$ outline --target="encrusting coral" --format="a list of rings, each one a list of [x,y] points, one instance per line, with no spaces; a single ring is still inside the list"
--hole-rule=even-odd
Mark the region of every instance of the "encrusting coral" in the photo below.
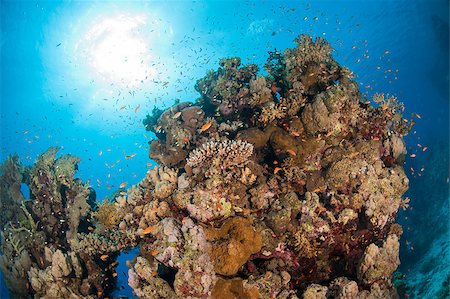
[[[45,152],[31,169],[24,169],[15,157],[8,158],[3,167],[0,181],[2,195],[1,206],[10,205],[1,219],[3,226],[1,268],[5,275],[19,279],[9,282],[10,291],[23,295],[36,294],[40,297],[65,296],[69,293],[85,297],[108,296],[114,281],[114,267],[118,252],[139,245],[139,255],[129,265],[129,283],[138,297],[147,298],[398,298],[390,278],[399,264],[398,250],[401,227],[394,223],[399,208],[408,205],[403,197],[409,182],[403,169],[405,146],[403,139],[414,122],[402,117],[403,108],[395,98],[375,95],[372,102],[361,95],[350,71],[334,61],[331,46],[323,39],[302,35],[296,39],[297,47],[281,52],[270,52],[265,68],[267,76],[259,75],[257,65],[244,66],[236,57],[221,60],[219,69],[210,72],[194,86],[201,96],[194,102],[177,103],[166,110],[155,109],[144,121],[145,128],[155,133],[157,139],[150,143],[149,157],[159,163],[137,184],[119,192],[98,206],[92,201],[92,189],[73,177],[78,159],[72,156],[56,157],[56,148]],[[18,192],[21,181],[29,183],[31,195],[28,201]]]

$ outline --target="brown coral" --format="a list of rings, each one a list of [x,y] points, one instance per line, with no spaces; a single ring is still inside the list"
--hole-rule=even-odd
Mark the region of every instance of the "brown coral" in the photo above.
[[[250,220],[240,217],[233,217],[225,222],[220,228],[206,228],[205,232],[207,238],[212,244],[211,256],[217,273],[228,276],[236,274],[239,269],[249,258],[253,254],[259,252],[262,246],[260,233],[255,231]]]

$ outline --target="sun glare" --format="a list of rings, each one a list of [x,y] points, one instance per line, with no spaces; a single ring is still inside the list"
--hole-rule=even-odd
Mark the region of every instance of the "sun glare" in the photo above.
[[[112,83],[119,83],[130,86],[138,83],[153,72],[149,67],[150,55],[148,40],[143,36],[143,27],[147,25],[145,16],[132,16],[120,15],[115,17],[103,19],[91,28],[85,35],[85,41],[87,58],[90,64],[102,79]]]

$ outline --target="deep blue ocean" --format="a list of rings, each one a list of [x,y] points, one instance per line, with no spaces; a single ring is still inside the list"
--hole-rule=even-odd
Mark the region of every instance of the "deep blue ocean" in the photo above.
[[[148,158],[148,143],[154,136],[143,127],[142,120],[155,107],[169,107],[175,100],[192,101],[198,97],[193,84],[209,70],[217,68],[221,57],[240,56],[244,63],[256,63],[262,68],[270,50],[294,47],[293,38],[302,33],[325,37],[334,49],[334,56],[339,63],[351,69],[357,76],[361,91],[369,96],[377,92],[383,92],[397,97],[406,106],[405,115],[417,113],[421,116],[407,140],[408,154],[417,154],[413,159],[408,155],[405,166],[410,182],[411,209],[400,213],[398,221],[406,228],[401,241],[401,270],[414,285],[413,298],[434,298],[432,291],[449,282],[450,265],[449,216],[449,0],[333,1],[80,1],[2,1],[0,5],[1,34],[0,123],[0,160],[16,152],[25,165],[31,165],[39,154],[51,146],[61,146],[60,154],[70,153],[81,158],[77,175],[95,188],[98,200],[102,200],[126,181],[129,185],[137,183],[155,163]],[[120,287],[114,295],[133,297],[127,284],[125,260],[134,258],[135,250],[120,256],[118,275]],[[1,283],[0,298],[9,298],[5,285]]]

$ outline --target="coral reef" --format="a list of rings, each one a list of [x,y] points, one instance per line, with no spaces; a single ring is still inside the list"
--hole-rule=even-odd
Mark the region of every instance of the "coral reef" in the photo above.
[[[331,46],[323,39],[302,35],[296,39],[296,47],[282,52],[270,52],[266,66],[267,76],[258,75],[257,65],[243,66],[237,57],[221,59],[219,69],[210,72],[194,85],[200,96],[196,101],[176,104],[164,111],[157,109],[143,121],[146,128],[158,137],[150,143],[149,157],[159,163],[141,181],[96,206],[89,199],[92,190],[73,176],[78,160],[70,155],[55,159],[56,149],[50,149],[26,172],[13,156],[6,161],[0,182],[2,189],[2,205],[11,204],[11,210],[20,212],[6,214],[1,219],[5,226],[2,244],[2,270],[12,277],[26,276],[10,288],[44,297],[64,297],[70,293],[82,296],[106,296],[114,281],[112,276],[117,252],[139,245],[139,256],[129,263],[129,283],[138,297],[147,298],[398,298],[391,278],[399,263],[399,239],[402,229],[394,223],[398,210],[408,204],[402,197],[410,184],[403,169],[405,151],[404,138],[414,121],[403,119],[402,105],[394,98],[378,94],[371,101],[361,95],[350,71],[340,66],[333,58]],[[29,182],[31,197],[27,202],[17,189],[21,181]],[[45,242],[35,244],[24,237],[30,232]],[[23,283],[28,284],[30,291],[23,291]]]
[[[79,159],[69,154],[56,158],[58,148],[53,147],[40,156],[32,167],[24,168],[18,160],[17,156],[9,157],[3,165],[0,180],[2,191],[1,204],[14,213],[5,212],[2,225],[0,268],[3,272],[12,297],[27,297],[34,293],[37,298],[68,298],[73,296],[95,298],[107,296],[114,286],[113,265],[117,256],[117,251],[105,256],[98,246],[96,251],[85,252],[85,247],[78,246],[83,238],[93,238],[94,234],[92,212],[96,209],[95,194],[91,188],[74,177]],[[20,183],[28,184],[31,198],[25,198],[20,191]]]

